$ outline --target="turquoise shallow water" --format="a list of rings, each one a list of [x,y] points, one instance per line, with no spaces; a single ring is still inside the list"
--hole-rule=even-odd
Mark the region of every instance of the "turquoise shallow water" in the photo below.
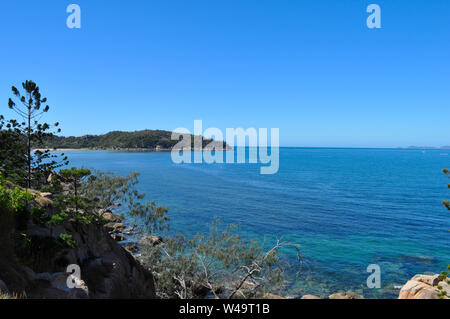
[[[288,291],[293,295],[314,294],[323,296],[342,290],[354,289],[367,297],[390,298],[398,296],[398,291],[394,286],[403,284],[415,273],[436,272],[445,269],[450,260],[450,215],[440,202],[450,198],[450,193],[446,187],[447,179],[441,172],[442,168],[450,166],[448,151],[436,150],[362,149],[280,148],[280,171],[274,175],[259,175],[259,164],[174,164],[169,153],[143,153],[100,151],[79,151],[67,152],[72,165],[107,170],[125,174],[135,170],[141,173],[140,189],[152,200],[169,208],[173,231],[188,234],[207,231],[207,223],[217,216],[227,223],[241,222],[243,235],[262,240],[270,246],[278,237],[299,244],[304,263],[299,274],[294,278],[297,268],[289,270],[294,280]],[[367,268],[368,264],[378,264],[381,268],[381,289],[366,288]],[[295,252],[285,251],[287,260],[293,260]]]

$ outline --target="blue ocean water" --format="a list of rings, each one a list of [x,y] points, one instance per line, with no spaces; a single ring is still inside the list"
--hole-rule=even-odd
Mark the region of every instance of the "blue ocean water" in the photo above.
[[[446,151],[440,150],[294,148],[280,148],[280,171],[273,175],[259,175],[260,164],[173,164],[170,153],[97,151],[67,151],[71,165],[112,171],[122,175],[137,171],[141,173],[139,188],[147,194],[147,198],[167,207],[171,218],[171,231],[190,235],[208,230],[208,224],[216,215],[226,223],[241,223],[242,234],[249,238],[258,238],[269,247],[279,238],[293,242],[299,246],[303,261],[301,269],[293,265],[290,271],[292,282],[287,291],[293,295],[313,294],[325,296],[338,291],[352,289],[368,297],[395,298],[399,291],[394,286],[403,284],[416,273],[441,272],[450,262],[450,215],[440,202],[450,198],[450,193],[446,186],[449,181],[440,170],[450,166],[450,158]],[[368,264],[378,264],[381,269],[381,289],[369,289],[366,285]],[[286,258],[294,262],[295,251],[285,250]]]

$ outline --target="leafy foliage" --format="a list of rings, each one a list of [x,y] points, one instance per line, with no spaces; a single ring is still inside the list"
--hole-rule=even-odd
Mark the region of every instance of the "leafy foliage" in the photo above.
[[[134,172],[129,175],[124,177],[108,172],[95,171],[81,188],[81,193],[90,203],[94,203],[97,208],[101,210],[109,210],[117,203],[122,203],[127,206],[127,210],[130,216],[140,219],[145,225],[147,231],[152,232],[161,231],[167,228],[169,219],[166,215],[168,211],[166,207],[156,205],[155,201],[144,201],[145,194],[139,192],[137,188],[139,173]]]
[[[46,173],[53,169],[67,164],[67,157],[63,157],[60,161],[56,160],[58,156],[51,153],[49,149],[43,150],[36,150],[32,155],[32,148],[41,146],[44,139],[51,137],[54,133],[52,130],[52,126],[46,123],[41,123],[40,120],[44,114],[49,111],[49,106],[41,107],[47,102],[47,98],[42,98],[39,87],[32,81],[26,81],[22,83],[23,93],[20,92],[16,87],[12,86],[12,91],[16,102],[11,98],[9,98],[8,105],[23,121],[10,120],[7,126],[8,130],[2,133],[9,137],[16,137],[15,144],[22,143],[22,148],[14,149],[18,155],[9,154],[11,159],[19,158],[19,163],[22,167],[24,160],[27,168],[26,173],[26,187],[38,186]],[[59,123],[54,123],[53,128],[59,127]],[[59,133],[62,131],[58,128],[56,132]],[[12,145],[4,145],[9,148]]]
[[[87,208],[83,204],[85,199],[79,195],[78,191],[81,186],[81,182],[90,175],[91,175],[91,171],[88,169],[72,167],[71,169],[60,169],[59,174],[66,182],[70,183],[73,193],[67,201],[66,201],[69,206],[71,203],[77,213],[79,208]]]
[[[444,201],[442,202],[445,207],[449,210],[450,210],[450,201]],[[450,179],[450,173],[448,169],[443,169],[443,173],[447,175]],[[447,186],[450,190],[450,184],[447,184]]]
[[[59,263],[55,258],[60,252],[63,252],[70,248],[75,247],[76,243],[70,241],[71,237],[55,238],[50,236],[45,236],[29,235],[25,233],[17,233],[15,240],[15,248],[14,246],[15,253],[21,262],[32,269],[37,272],[51,272],[59,267],[63,267],[67,266],[67,261],[63,258],[59,259]]]
[[[25,143],[20,131],[18,122],[14,120],[6,121],[4,117],[0,114],[0,171],[4,177],[13,182],[20,185],[24,184],[26,180],[27,165],[26,150]]]
[[[212,293],[215,298],[249,297],[263,294],[268,291],[275,291],[282,288],[284,283],[283,271],[277,254],[279,249],[284,246],[295,246],[287,242],[279,242],[270,250],[264,251],[257,241],[243,239],[239,233],[239,226],[235,225],[223,226],[221,221],[217,219],[210,226],[209,234],[198,234],[190,240],[181,235],[170,237],[161,244],[156,245],[149,244],[145,245],[143,256],[145,264],[153,271],[159,295],[164,298],[171,298],[176,297],[184,299],[203,297],[207,292]]]
[[[13,251],[12,244],[12,234],[15,227],[15,223],[14,212],[11,202],[10,194],[9,190],[5,188],[5,181],[0,172],[0,262],[3,260],[8,260],[11,256]]]
[[[12,190],[6,186],[7,182],[0,173],[0,208],[2,212],[1,214],[0,223],[6,225],[12,225],[10,219],[10,218],[14,218],[13,224],[16,228],[21,229],[25,228],[29,218],[28,203],[30,200],[35,199],[33,195],[15,186]],[[6,229],[5,231],[7,234],[8,232]]]
[[[153,202],[145,200],[145,195],[138,190],[139,174],[134,172],[124,177],[108,172],[92,171],[88,169],[75,167],[54,171],[69,163],[64,155],[60,158],[48,149],[52,147],[69,148],[153,149],[159,147],[167,150],[179,142],[171,140],[171,132],[163,131],[111,132],[106,135],[63,138],[55,136],[60,130],[57,122],[53,125],[40,122],[41,118],[49,109],[46,98],[42,98],[38,86],[33,81],[25,81],[22,85],[23,93],[13,86],[12,90],[14,97],[8,100],[8,107],[19,115],[20,120],[6,120],[0,114],[0,262],[16,257],[37,272],[47,272],[67,264],[66,255],[68,250],[78,246],[71,234],[61,233],[54,235],[54,228],[67,223],[84,224],[96,223],[100,228],[105,221],[98,212],[110,210],[118,203],[125,205],[128,215],[139,221],[145,232],[151,234],[167,230],[169,226],[168,209]],[[284,286],[283,272],[278,255],[278,250],[285,246],[295,246],[286,242],[277,242],[274,247],[265,252],[256,240],[246,240],[240,236],[239,226],[223,226],[219,219],[211,224],[209,234],[198,234],[189,240],[181,235],[166,238],[162,243],[145,245],[143,259],[155,276],[159,296],[169,298],[184,298],[203,297],[209,292],[217,298],[224,297],[233,298],[241,296],[248,297]],[[40,206],[38,200],[45,197],[42,193],[31,191],[31,187],[51,192],[53,206],[50,210]],[[30,221],[36,225],[49,228],[45,235],[27,234],[27,228]],[[203,139],[203,145],[211,144],[212,140]],[[32,154],[32,148],[43,148]]]
[[[76,241],[72,239],[72,235],[66,234],[60,234],[59,236],[59,240],[65,245],[70,248],[75,248],[77,247],[77,243]]]
[[[26,191],[24,191],[17,187],[16,187],[11,191],[10,192],[10,201],[13,208],[18,211],[26,209],[27,207],[28,202],[32,200],[35,196],[30,193]]]
[[[448,291],[442,290],[442,286],[439,293],[438,292],[438,297],[442,299],[446,296],[447,296]],[[448,272],[446,271],[442,271],[440,275],[440,280],[446,280],[448,277]],[[450,201],[442,201],[443,205],[449,210],[450,210]],[[447,175],[450,179],[450,173],[448,169],[443,169],[443,173]],[[450,265],[447,266],[449,273],[450,271]],[[447,187],[450,188],[450,184],[447,184]]]
[[[179,142],[171,139],[172,132],[160,130],[140,130],[142,131],[128,132],[115,131],[102,135],[87,135],[80,137],[66,137],[52,136],[47,138],[44,143],[47,148],[73,148],[77,149],[81,148],[104,149],[154,149],[158,147],[165,149],[170,149]],[[213,141],[210,139],[203,139],[203,146],[206,146]],[[194,136],[191,136],[192,144],[193,145]]]

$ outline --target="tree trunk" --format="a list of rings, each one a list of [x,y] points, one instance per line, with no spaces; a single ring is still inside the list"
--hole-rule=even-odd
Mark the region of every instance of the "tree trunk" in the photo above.
[[[78,204],[77,189],[77,182],[75,178],[74,184],[75,198],[75,211],[77,214],[78,210]]]
[[[28,123],[27,142],[27,149],[28,159],[27,157],[28,163],[27,161],[28,169],[28,173],[27,188],[30,189],[31,189],[31,105],[29,101],[28,114]]]

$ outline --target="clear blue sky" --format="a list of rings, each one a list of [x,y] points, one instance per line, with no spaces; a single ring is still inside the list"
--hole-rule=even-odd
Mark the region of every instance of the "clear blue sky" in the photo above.
[[[205,127],[279,127],[281,146],[318,146],[391,147],[413,145],[450,145],[450,0],[391,0],[387,1],[325,0],[193,0],[91,1],[83,0],[27,1],[2,1],[0,8],[0,32],[2,47],[0,51],[0,113],[8,114],[7,105],[11,85],[19,86],[26,79],[32,79],[39,84],[51,107],[47,120],[60,122],[65,135],[101,134],[113,130],[123,130],[192,128],[194,119],[202,119]],[[369,30],[366,25],[366,7],[372,3],[380,4],[382,11],[382,30]],[[74,31],[66,27],[66,7],[71,3],[78,3],[82,10],[82,28]]]

